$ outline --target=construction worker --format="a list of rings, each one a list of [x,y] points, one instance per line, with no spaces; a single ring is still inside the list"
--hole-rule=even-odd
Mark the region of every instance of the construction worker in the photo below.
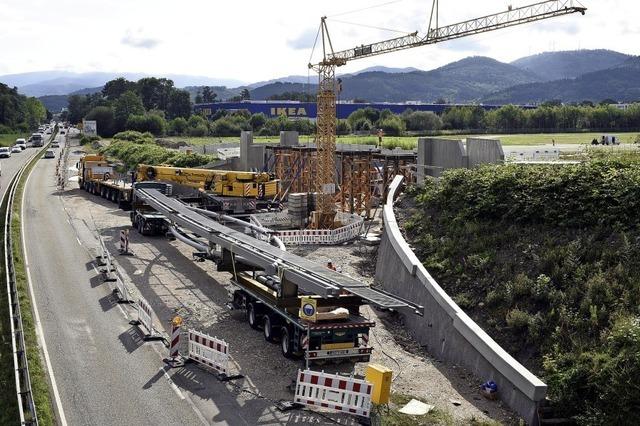
[[[382,148],[384,132],[383,129],[378,129],[377,135],[378,137],[378,147],[381,148]]]

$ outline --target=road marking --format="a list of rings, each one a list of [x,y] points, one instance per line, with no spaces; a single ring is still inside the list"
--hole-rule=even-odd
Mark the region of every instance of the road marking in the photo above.
[[[36,335],[40,343],[45,360],[45,367],[49,376],[51,386],[54,396],[54,400],[58,414],[61,426],[68,426],[62,405],[55,378],[44,335],[34,294],[27,253],[27,247],[25,239],[25,220],[21,220],[21,236],[24,254],[24,261],[30,297],[34,315]],[[31,172],[36,168],[32,168],[27,177],[24,187],[23,193],[25,193],[32,173]],[[21,217],[25,219],[24,211],[25,201],[26,197],[23,195],[21,206]]]
[[[82,244],[79,238],[76,236],[76,239],[79,245],[82,246]]]
[[[159,370],[163,372],[163,374],[168,382],[173,391],[176,393],[181,400],[185,400],[186,399],[183,393],[182,392],[167,373],[166,368],[161,366]]]

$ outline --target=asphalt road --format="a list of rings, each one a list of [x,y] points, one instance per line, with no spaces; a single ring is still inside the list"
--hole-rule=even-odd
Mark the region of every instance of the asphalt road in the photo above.
[[[165,349],[161,343],[143,343],[135,327],[130,326],[123,318],[124,310],[117,303],[109,288],[97,273],[91,253],[76,236],[76,232],[66,215],[55,184],[55,160],[42,159],[34,169],[27,184],[23,209],[26,250],[29,272],[45,340],[64,418],[60,423],[74,425],[148,425],[203,424],[202,420],[162,368],[159,352]]]
[[[15,153],[9,158],[0,158],[0,169],[1,173],[0,178],[0,198],[4,196],[6,190],[11,180],[21,167],[26,163],[38,152],[38,148],[30,147],[20,153]]]

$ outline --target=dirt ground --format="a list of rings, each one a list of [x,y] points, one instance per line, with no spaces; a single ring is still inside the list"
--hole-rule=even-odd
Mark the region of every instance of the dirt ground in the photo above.
[[[290,360],[282,356],[278,345],[266,342],[261,333],[250,328],[242,311],[233,311],[227,308],[230,274],[217,272],[214,262],[198,262],[193,259],[193,249],[182,242],[161,237],[144,237],[132,230],[129,237],[132,256],[117,255],[119,230],[131,228],[129,213],[118,209],[117,205],[78,189],[76,183],[68,183],[62,194],[65,207],[72,223],[102,235],[109,249],[116,259],[134,296],[141,295],[151,304],[163,328],[168,331],[170,321],[177,313],[184,319],[186,326],[226,340],[229,344],[235,370],[245,375],[256,393],[273,400],[292,400],[292,394],[287,388],[295,377],[297,370],[303,367],[302,361]],[[462,424],[475,420],[494,420],[507,424],[517,423],[517,417],[498,401],[490,401],[480,396],[479,389],[482,380],[473,376],[462,368],[442,363],[432,358],[404,331],[400,318],[394,314],[365,307],[361,313],[376,322],[376,327],[372,330],[370,342],[374,348],[372,361],[393,369],[392,392],[419,398],[452,415],[456,422]],[[372,284],[375,271],[376,247],[360,242],[334,247],[305,246],[288,248],[294,253],[323,264],[330,260],[344,273]],[[349,372],[350,364],[322,366],[325,371]],[[67,165],[74,165],[81,152],[72,150]],[[354,371],[358,374],[364,374],[365,364],[357,364]],[[373,225],[372,232],[379,232],[379,225]],[[256,397],[249,393],[245,393],[244,398]]]

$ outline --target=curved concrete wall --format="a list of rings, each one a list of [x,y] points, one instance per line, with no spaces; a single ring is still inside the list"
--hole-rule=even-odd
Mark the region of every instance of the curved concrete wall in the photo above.
[[[482,381],[493,380],[498,384],[500,398],[530,424],[538,424],[537,411],[538,402],[546,396],[547,386],[505,351],[468,316],[460,308],[435,281],[415,255],[400,232],[393,209],[393,201],[402,181],[402,176],[397,176],[392,183],[386,203],[383,210],[384,232],[379,251],[376,272],[376,279],[387,291],[424,306],[425,316],[404,315],[405,324],[420,344],[426,346],[432,356],[448,362],[464,366],[478,376]]]

